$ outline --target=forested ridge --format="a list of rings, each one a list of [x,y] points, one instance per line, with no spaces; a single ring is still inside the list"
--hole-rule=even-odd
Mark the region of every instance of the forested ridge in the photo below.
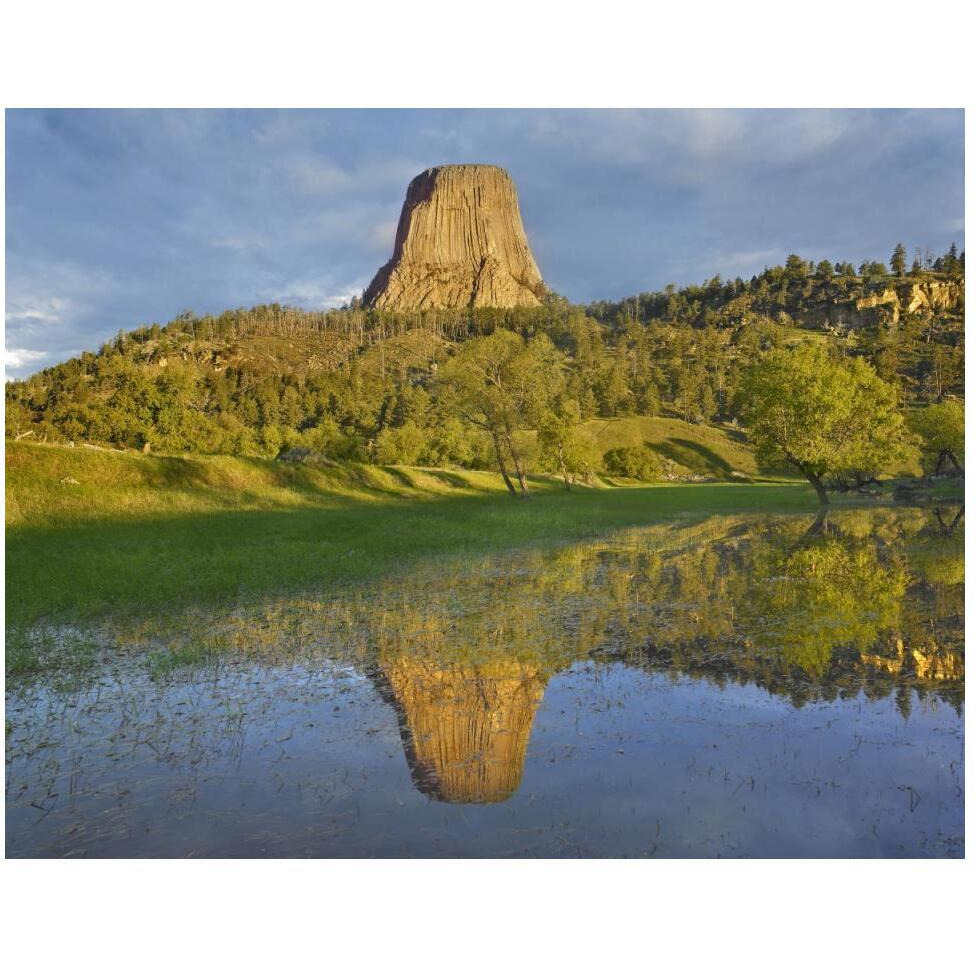
[[[898,389],[902,408],[963,397],[964,258],[953,246],[942,258],[907,269],[897,247],[888,268],[876,262],[816,264],[794,255],[748,280],[713,280],[581,307],[552,294],[540,308],[392,313],[351,306],[319,313],[271,304],[201,316],[186,311],[168,324],[141,326],[90,352],[6,386],[6,436],[37,441],[91,443],[170,453],[194,452],[274,457],[292,449],[308,450],[332,459],[478,468],[499,467],[503,451],[519,478],[528,464],[550,472],[618,469],[621,474],[654,475],[655,459],[606,457],[597,445],[580,444],[567,434],[592,418],[665,415],[692,422],[737,426],[742,416],[742,374],[763,352],[814,339],[835,358],[861,357]],[[470,380],[505,391],[505,407],[469,388]]]

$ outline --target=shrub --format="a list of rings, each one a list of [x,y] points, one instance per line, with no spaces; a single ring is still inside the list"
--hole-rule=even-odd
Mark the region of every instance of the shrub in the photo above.
[[[660,478],[663,472],[661,459],[654,451],[645,445],[615,448],[606,452],[603,457],[605,471],[609,474],[623,476],[648,481]]]

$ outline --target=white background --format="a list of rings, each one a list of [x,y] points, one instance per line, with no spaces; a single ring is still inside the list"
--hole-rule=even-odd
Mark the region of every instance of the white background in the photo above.
[[[428,973],[516,975],[654,973],[666,974],[925,975],[960,969],[974,946],[974,875],[968,863],[758,861],[743,863],[669,862],[74,862],[10,862],[3,863],[3,962],[17,975],[83,974]],[[455,2],[329,4],[289,2],[35,2],[6,10],[2,18],[2,100],[5,106],[558,106],[914,106],[961,106],[972,102],[973,35],[962,3],[693,3]]]

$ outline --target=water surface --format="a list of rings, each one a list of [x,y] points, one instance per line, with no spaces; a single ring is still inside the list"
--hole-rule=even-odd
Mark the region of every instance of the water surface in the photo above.
[[[832,512],[827,522],[791,517],[729,517],[671,522],[566,546],[417,566],[371,588],[102,625],[94,638],[100,651],[92,667],[9,683],[7,701],[7,854],[13,856],[584,856],[588,857],[847,856],[960,857],[963,853],[963,529],[948,535],[932,513],[898,508]],[[64,632],[35,635],[37,641],[78,640]]]

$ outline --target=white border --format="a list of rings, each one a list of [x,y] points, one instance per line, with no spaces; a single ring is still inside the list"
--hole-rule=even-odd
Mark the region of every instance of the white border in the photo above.
[[[172,974],[293,972],[301,967],[342,972],[617,973],[647,968],[666,973],[916,974],[961,965],[972,948],[965,893],[974,880],[968,863],[754,862],[722,865],[699,862],[397,862],[125,862],[4,862],[4,959],[16,973]],[[457,3],[327,5],[290,2],[53,3],[38,0],[5,11],[0,76],[6,106],[823,106],[959,106],[974,102],[967,71],[974,55],[964,5],[950,2],[935,8],[906,2],[787,5],[781,2],[639,6],[635,3]]]

